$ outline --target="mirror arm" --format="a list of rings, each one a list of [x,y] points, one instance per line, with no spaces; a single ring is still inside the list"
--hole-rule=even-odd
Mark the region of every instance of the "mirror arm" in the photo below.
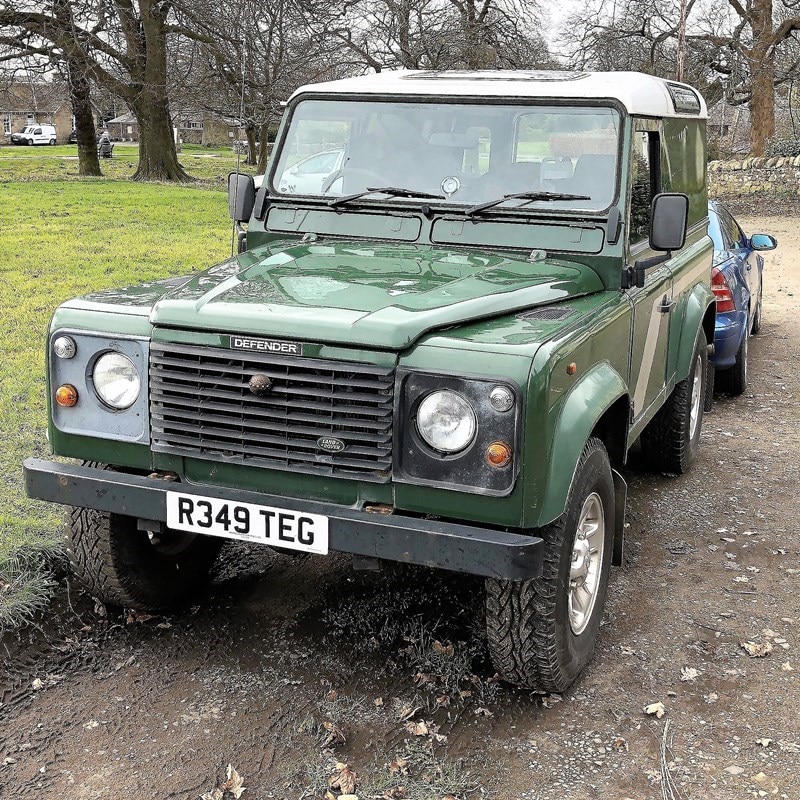
[[[623,269],[622,278],[622,289],[629,289],[634,287],[641,288],[644,286],[646,271],[667,261],[672,258],[672,251],[667,251],[655,256],[637,261],[633,266],[628,266]]]

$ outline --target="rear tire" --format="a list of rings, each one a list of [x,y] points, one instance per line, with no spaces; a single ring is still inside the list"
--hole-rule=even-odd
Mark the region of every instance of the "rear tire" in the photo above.
[[[683,380],[677,383],[669,397],[641,434],[641,443],[644,457],[649,466],[656,471],[679,474],[687,472],[696,458],[699,448],[704,403],[706,395],[707,365],[708,355],[704,331],[700,329],[696,337],[689,375]]]
[[[746,391],[748,380],[749,333],[745,330],[741,343],[736,355],[736,359],[733,367],[717,372],[716,384],[718,391],[734,396],[742,395]]]
[[[138,530],[136,518],[74,506],[69,513],[68,536],[68,555],[74,574],[91,595],[107,604],[145,611],[164,610],[183,603],[205,585],[209,572],[221,546],[221,541],[214,538],[167,531],[157,536]],[[92,466],[109,467],[91,462],[85,462]]]
[[[502,678],[510,683],[543,692],[564,692],[591,660],[600,623],[607,590],[613,546],[615,514],[613,477],[606,449],[598,438],[588,440],[577,466],[563,516],[536,532],[544,539],[543,573],[540,578],[523,581],[486,579],[486,620],[489,649],[493,665]]]

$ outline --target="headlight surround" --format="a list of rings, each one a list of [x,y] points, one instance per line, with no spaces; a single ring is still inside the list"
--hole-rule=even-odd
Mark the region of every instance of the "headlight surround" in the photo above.
[[[419,404],[416,415],[416,428],[423,441],[436,451],[446,454],[453,454],[463,451],[474,441],[477,430],[477,418],[472,405],[459,393],[449,390],[439,390],[428,394]]]
[[[94,389],[99,399],[106,405],[114,409],[121,410],[129,408],[138,399],[141,389],[141,378],[134,364],[131,359],[119,352],[109,351],[98,357],[92,369],[92,381]]]

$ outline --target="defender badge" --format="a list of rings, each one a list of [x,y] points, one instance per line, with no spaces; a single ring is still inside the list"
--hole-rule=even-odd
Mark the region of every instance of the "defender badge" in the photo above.
[[[272,380],[267,375],[261,374],[256,374],[251,377],[248,384],[249,389],[252,394],[259,396],[263,396],[269,393],[272,387]]]
[[[347,447],[344,441],[334,437],[323,436],[318,439],[316,443],[318,448],[327,452],[334,453],[342,452]]]

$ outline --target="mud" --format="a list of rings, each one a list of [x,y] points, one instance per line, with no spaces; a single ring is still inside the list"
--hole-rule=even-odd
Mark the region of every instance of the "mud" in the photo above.
[[[678,478],[647,474],[633,460],[626,473],[630,486],[625,566],[615,569],[595,660],[577,684],[560,699],[513,690],[495,680],[487,658],[481,619],[481,581],[400,566],[377,573],[353,573],[347,557],[297,558],[236,545],[224,549],[210,590],[198,605],[166,618],[111,614],[65,582],[46,620],[0,642],[0,797],[122,800],[146,798],[197,798],[224,784],[229,762],[243,778],[246,798],[322,798],[338,760],[357,773],[358,796],[440,800],[444,797],[543,798],[682,798],[723,800],[752,797],[800,798],[800,636],[800,497],[798,493],[800,346],[796,309],[800,293],[800,233],[792,217],[744,219],[746,230],[777,234],[781,247],[767,259],[763,332],[751,343],[751,386],[741,398],[718,397],[713,412],[705,416],[701,456],[691,474]],[[661,701],[667,711],[661,719],[643,714],[643,706]],[[772,645],[765,657],[751,657],[740,644]]]

